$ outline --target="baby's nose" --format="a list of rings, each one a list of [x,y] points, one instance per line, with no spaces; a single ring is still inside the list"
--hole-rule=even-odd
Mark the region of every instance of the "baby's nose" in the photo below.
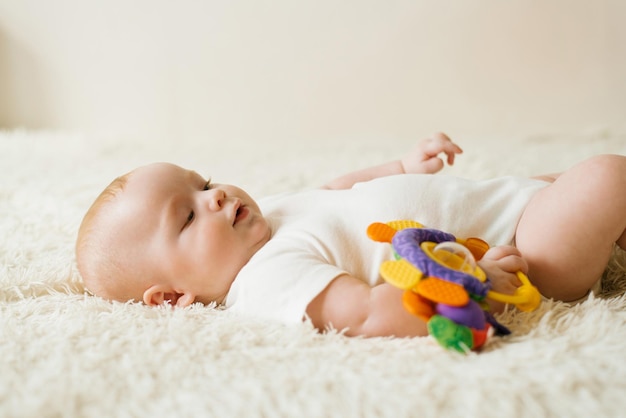
[[[214,211],[218,211],[222,209],[224,202],[226,198],[226,195],[224,191],[219,189],[208,190],[209,197],[208,200],[208,206],[210,210]]]

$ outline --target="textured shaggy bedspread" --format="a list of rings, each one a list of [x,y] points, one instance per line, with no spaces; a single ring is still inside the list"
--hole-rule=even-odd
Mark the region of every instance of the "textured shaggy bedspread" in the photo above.
[[[400,339],[350,339],[338,333],[318,334],[307,324],[291,327],[239,317],[211,307],[193,306],[187,309],[148,308],[141,305],[110,303],[85,295],[73,261],[73,243],[82,214],[101,189],[116,176],[140,164],[162,159],[191,167],[217,181],[238,184],[255,196],[317,185],[343,172],[399,156],[413,142],[383,138],[378,141],[343,140],[332,143],[284,144],[218,143],[207,141],[154,143],[123,139],[55,133],[13,131],[0,134],[0,417],[136,417],[141,416],[220,417],[433,417],[456,416],[497,417],[591,417],[626,416],[626,278],[623,254],[617,254],[605,279],[605,293],[573,307],[547,300],[534,313],[507,312],[499,318],[515,332],[510,337],[492,340],[480,354],[461,355],[443,350],[428,338]],[[626,154],[626,137],[608,134],[589,134],[570,137],[549,136],[526,138],[455,138],[467,151],[447,173],[477,178],[505,174],[529,175],[561,170],[590,155],[607,152]]]

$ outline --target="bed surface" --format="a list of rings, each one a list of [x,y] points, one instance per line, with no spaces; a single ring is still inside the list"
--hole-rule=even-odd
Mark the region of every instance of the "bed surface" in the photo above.
[[[412,146],[413,141],[391,139],[272,144],[162,141],[158,142],[53,132],[0,131],[1,178],[0,189],[0,416],[43,417],[218,416],[431,417],[454,416],[508,417],[574,416],[622,416],[626,408],[626,273],[617,265],[626,259],[619,253],[605,279],[605,293],[574,307],[548,300],[534,313],[507,312],[499,318],[515,332],[511,337],[491,340],[480,354],[461,355],[444,351],[428,338],[404,339],[350,339],[336,332],[320,335],[307,324],[291,327],[236,316],[213,308],[194,305],[187,309],[148,308],[137,304],[109,303],[85,294],[74,265],[73,244],[80,219],[96,195],[112,178],[144,163],[166,160],[186,166],[218,181],[236,183],[255,197],[318,185],[344,172],[397,157]],[[585,157],[606,152],[626,154],[626,136],[597,133],[568,137],[551,135],[515,138],[455,138],[466,151],[446,173],[476,178],[510,174],[529,175],[562,170]]]

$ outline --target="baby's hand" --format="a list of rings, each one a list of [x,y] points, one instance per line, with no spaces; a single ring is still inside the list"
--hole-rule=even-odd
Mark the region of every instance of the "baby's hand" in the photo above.
[[[491,281],[493,290],[499,293],[508,294],[513,294],[516,290],[522,284],[516,274],[519,270],[527,275],[528,269],[528,265],[517,248],[510,246],[498,246],[489,249],[478,263],[480,267],[484,270],[487,276]],[[502,303],[488,300],[492,312],[501,312],[505,306]]]
[[[401,161],[404,173],[411,174],[433,174],[441,170],[444,166],[444,162],[438,155],[442,153],[446,154],[448,164],[453,165],[456,154],[459,154],[463,152],[461,148],[450,140],[448,136],[442,133],[436,133],[431,137],[420,141]]]

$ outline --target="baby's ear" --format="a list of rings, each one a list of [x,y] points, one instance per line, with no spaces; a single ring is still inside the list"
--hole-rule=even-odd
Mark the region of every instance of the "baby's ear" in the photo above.
[[[176,294],[178,295],[176,303],[176,306],[180,307],[184,307],[188,306],[194,302],[195,300],[195,295],[194,295],[190,293],[185,293],[183,294]],[[173,300],[172,303],[174,303]]]
[[[146,305],[153,306],[161,305],[167,301],[172,305],[183,307],[190,305],[195,299],[195,295],[188,293],[179,293],[175,291],[170,287],[166,285],[153,285],[144,292],[143,296],[143,300]]]

